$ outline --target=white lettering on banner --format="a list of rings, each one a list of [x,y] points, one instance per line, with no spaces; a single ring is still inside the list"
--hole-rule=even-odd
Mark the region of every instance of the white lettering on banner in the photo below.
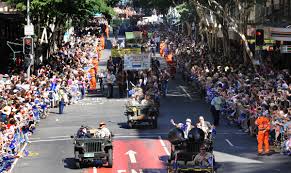
[[[126,170],[117,170],[117,173],[126,173]]]
[[[151,59],[149,55],[150,54],[131,54],[129,55],[125,55],[124,58],[124,69],[127,70],[138,70],[149,69],[151,66]]]

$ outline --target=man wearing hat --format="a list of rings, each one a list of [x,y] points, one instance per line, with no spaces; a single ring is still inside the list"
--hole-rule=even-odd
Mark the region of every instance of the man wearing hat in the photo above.
[[[99,123],[99,127],[100,137],[103,138],[110,138],[111,137],[111,133],[109,129],[106,127],[106,123],[102,121],[102,122]]]
[[[7,123],[7,117],[11,114],[12,108],[10,106],[6,106],[0,111],[2,111],[1,116],[1,122]]]

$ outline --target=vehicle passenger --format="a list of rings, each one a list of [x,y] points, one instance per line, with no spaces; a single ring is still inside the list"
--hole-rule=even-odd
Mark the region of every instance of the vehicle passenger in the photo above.
[[[199,128],[203,130],[206,135],[205,134],[205,138],[207,138],[207,134],[209,134],[210,130],[211,132],[212,127],[211,123],[207,121],[205,121],[203,116],[199,116],[199,121],[196,125],[198,129]]]
[[[106,127],[106,123],[105,122],[101,122],[100,124],[99,122],[99,127],[100,137],[103,138],[111,138],[111,134],[110,130]]]
[[[170,121],[172,125],[176,126],[176,127],[181,129],[181,131],[182,129],[184,133],[184,137],[187,139],[188,138],[188,134],[191,129],[194,128],[194,127],[191,122],[191,119],[187,118],[186,121],[186,123],[185,124],[181,123],[176,124],[172,118],[171,121]]]

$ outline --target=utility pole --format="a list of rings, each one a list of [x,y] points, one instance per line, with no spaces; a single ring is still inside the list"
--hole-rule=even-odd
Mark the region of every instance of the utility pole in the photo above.
[[[34,61],[34,44],[32,36],[34,35],[34,27],[31,23],[30,18],[30,0],[27,0],[27,24],[24,29],[24,33],[25,37],[23,39],[23,51],[25,59],[25,62],[28,63],[27,72],[27,76],[30,77],[31,65],[33,65]]]

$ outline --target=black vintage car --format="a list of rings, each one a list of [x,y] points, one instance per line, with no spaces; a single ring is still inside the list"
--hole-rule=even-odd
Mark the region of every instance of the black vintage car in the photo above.
[[[83,167],[87,164],[96,162],[97,161],[102,163],[102,165],[108,164],[107,165],[110,169],[113,165],[113,152],[112,137],[108,138],[101,138],[96,135],[92,133],[88,133],[80,136],[80,134],[75,135],[70,137],[74,139],[74,152],[76,164],[76,167],[79,169]]]

